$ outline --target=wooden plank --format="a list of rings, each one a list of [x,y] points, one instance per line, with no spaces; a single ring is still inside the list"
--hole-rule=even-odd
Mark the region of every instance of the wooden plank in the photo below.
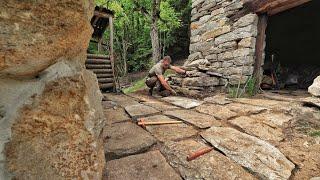
[[[107,18],[112,17],[112,15],[107,13],[103,13],[98,11],[94,11],[94,16],[101,17],[99,18],[104,18],[109,19]]]
[[[112,83],[113,82],[113,78],[98,78],[98,82],[101,83]]]
[[[105,84],[99,84],[99,88],[102,89],[109,89],[114,87],[114,83],[107,83]]]
[[[108,55],[98,54],[87,54],[87,58],[90,59],[109,59],[109,56]]]
[[[100,59],[87,59],[85,63],[88,64],[111,64],[111,61],[110,60]]]
[[[244,7],[248,9],[252,12],[260,14],[267,13],[269,14],[267,15],[273,15],[284,11],[298,6],[311,1],[312,0],[248,0],[244,3]]]
[[[264,14],[259,16],[258,27],[258,33],[256,41],[256,49],[255,54],[256,58],[254,66],[254,69],[253,76],[255,80],[255,93],[257,93],[260,87],[261,80],[262,76],[262,68],[263,60],[264,48],[266,33],[267,24],[268,16],[267,14]]]
[[[86,68],[89,69],[111,69],[112,68],[111,65],[103,64],[86,64]]]
[[[114,89],[112,90],[116,91],[116,87],[115,74],[114,69],[115,71],[114,64],[115,64],[114,61],[115,60],[114,57],[114,46],[113,48],[114,44],[113,46],[114,38],[114,34],[113,30],[114,32],[113,22],[113,18],[111,15],[109,18],[110,37],[110,58],[112,69],[112,70],[114,81],[113,80],[114,86],[113,85]]]
[[[269,16],[274,15],[281,12],[288,10],[292,8],[294,8],[303,4],[310,2],[312,0],[295,0],[286,4],[282,4],[281,6],[274,7],[274,8],[268,11],[268,14]]]
[[[89,70],[97,74],[101,74],[112,73],[113,72],[112,69],[91,69]]]
[[[113,74],[111,73],[107,73],[103,74],[96,74],[97,78],[113,78]]]

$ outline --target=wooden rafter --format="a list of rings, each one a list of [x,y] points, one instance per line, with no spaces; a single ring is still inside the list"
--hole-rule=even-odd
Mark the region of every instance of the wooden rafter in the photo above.
[[[278,13],[298,6],[311,1],[312,0],[245,0],[244,5],[246,8],[255,13],[261,14],[266,13],[269,15],[273,15]]]

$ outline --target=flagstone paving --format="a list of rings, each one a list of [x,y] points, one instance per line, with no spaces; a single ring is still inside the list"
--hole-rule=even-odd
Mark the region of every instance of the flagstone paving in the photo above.
[[[168,102],[172,104],[186,109],[190,109],[198,106],[202,104],[203,102],[198,100],[182,97],[175,96],[172,96],[168,97],[162,98],[162,100]]]
[[[172,111],[168,111],[164,112],[165,115],[172,116],[178,118],[195,126],[199,128],[208,128],[212,126],[221,126],[221,122],[215,119],[213,116],[202,114],[192,110],[176,110]]]
[[[143,154],[134,155],[111,161],[107,162],[106,166],[107,174],[104,180],[149,180],[147,179],[154,180],[180,180],[182,179],[166,161],[162,154],[158,151],[151,151]]]
[[[185,138],[197,135],[198,131],[191,126],[183,123],[178,124],[158,125],[154,125],[146,126],[147,131],[148,131],[155,137],[160,141],[165,142],[165,141],[182,139]],[[176,120],[163,115],[156,115],[154,116],[144,118],[145,122],[165,121],[174,121]]]
[[[152,107],[146,105],[140,104],[137,104],[133,105],[125,106],[125,109],[128,114],[133,118],[135,118],[149,115],[158,113],[161,112]]]
[[[130,94],[131,97],[123,94],[112,94],[105,94],[104,108],[107,122],[103,132],[107,165],[104,178],[113,180],[136,179],[156,180],[160,179],[227,179],[291,179],[295,180],[316,178],[320,176],[319,156],[320,146],[320,137],[312,137],[307,134],[301,134],[301,129],[312,129],[316,131],[319,126],[317,108],[303,107],[303,102],[310,101],[310,98],[304,101],[300,100],[294,101],[244,98],[228,99],[222,93],[208,98],[203,101],[182,97],[151,97],[144,94]],[[136,124],[136,118],[142,118],[145,122],[166,121],[183,121],[178,124],[154,125],[146,125],[145,130]],[[187,156],[204,147],[214,147],[213,150],[190,161],[186,160]],[[311,99],[317,103],[318,99]]]

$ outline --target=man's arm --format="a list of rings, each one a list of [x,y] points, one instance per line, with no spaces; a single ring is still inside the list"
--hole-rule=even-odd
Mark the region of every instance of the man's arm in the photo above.
[[[166,90],[173,91],[173,90],[170,86],[165,79],[163,75],[157,75],[157,77],[162,85]]]
[[[186,74],[186,71],[183,69],[179,67],[175,66],[170,66],[170,70],[171,69],[180,74]]]

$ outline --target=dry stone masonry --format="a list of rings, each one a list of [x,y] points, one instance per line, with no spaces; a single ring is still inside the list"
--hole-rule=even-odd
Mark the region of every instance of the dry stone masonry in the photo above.
[[[105,163],[104,152],[100,135],[105,122],[103,111],[101,105],[102,96],[99,90],[95,75],[84,68],[87,47],[92,33],[90,22],[93,13],[94,1],[81,0],[22,1],[14,0],[5,0],[0,2],[0,145],[0,180],[18,179],[101,179]]]
[[[182,77],[172,77],[172,84],[191,90],[212,90],[219,89],[227,84],[234,85],[240,82],[245,83],[248,78],[252,75],[254,67],[255,41],[256,43],[258,16],[255,14],[248,14],[238,18],[233,18],[243,7],[243,0],[192,0],[191,34],[190,55],[184,65],[186,69],[190,70],[190,77],[180,78]]]

